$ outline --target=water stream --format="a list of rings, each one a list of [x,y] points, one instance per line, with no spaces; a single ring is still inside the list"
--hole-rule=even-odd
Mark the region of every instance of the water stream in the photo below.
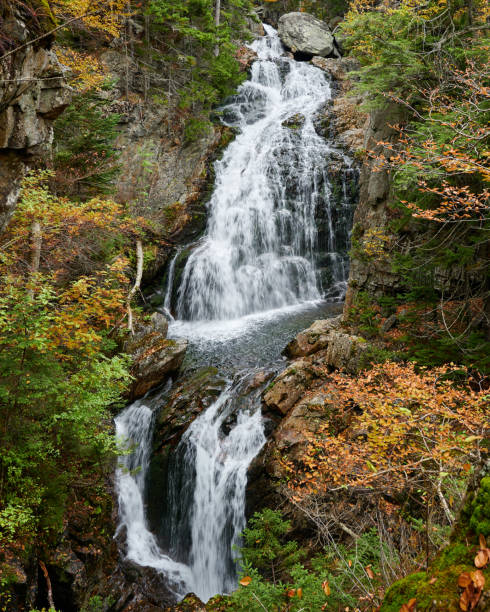
[[[206,602],[213,594],[230,592],[236,585],[236,552],[245,522],[245,495],[248,467],[265,442],[261,405],[261,389],[248,385],[258,366],[281,367],[281,350],[286,342],[316,319],[332,315],[332,308],[322,299],[342,299],[347,276],[347,251],[352,209],[348,182],[354,175],[353,163],[317,132],[318,112],[332,97],[327,75],[314,66],[285,57],[275,30],[265,25],[266,35],[252,44],[258,56],[252,67],[251,76],[221,110],[223,122],[238,129],[238,134],[216,165],[216,184],[208,206],[208,225],[204,236],[192,249],[175,288],[177,253],[170,265],[164,307],[167,311],[176,304],[169,335],[190,339],[186,368],[217,364],[230,381],[218,399],[190,425],[171,457],[166,492],[153,484],[148,492],[148,471],[156,406],[161,404],[161,395],[136,401],[116,418],[116,431],[132,451],[122,457],[117,474],[121,527],[127,530],[127,558],[165,573],[177,599],[191,590]],[[167,511],[161,518],[164,537],[157,537],[148,524],[144,507],[149,494],[165,496]],[[336,183],[332,179],[332,161],[343,164]]]

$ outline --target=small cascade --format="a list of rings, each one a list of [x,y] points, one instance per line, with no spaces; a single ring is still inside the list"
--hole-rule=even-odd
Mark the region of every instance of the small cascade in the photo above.
[[[117,532],[126,529],[127,558],[142,566],[148,566],[165,573],[168,579],[170,588],[179,599],[187,592],[187,586],[193,577],[187,565],[176,562],[161,551],[155,537],[148,529],[143,501],[153,433],[153,410],[142,400],[138,400],[129,406],[115,419],[116,435],[128,452],[120,458],[116,475],[120,520]]]
[[[170,510],[166,527],[169,539],[175,546],[172,552],[181,560],[189,564],[192,574],[192,581],[188,587],[205,601],[217,593],[230,592],[236,588],[237,567],[235,558],[240,534],[245,526],[245,494],[248,467],[265,442],[260,405],[260,393],[248,394],[246,408],[239,402],[247,395],[243,391],[248,379],[244,377],[226,389],[214,404],[193,422],[183,437],[175,454],[168,487],[168,499]],[[189,541],[192,545],[186,550],[182,550],[181,543]]]

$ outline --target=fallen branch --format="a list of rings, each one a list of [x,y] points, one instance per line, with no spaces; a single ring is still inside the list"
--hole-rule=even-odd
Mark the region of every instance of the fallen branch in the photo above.
[[[44,575],[46,580],[47,588],[48,603],[51,609],[56,610],[53,597],[52,587],[48,571],[46,566],[44,562],[40,560],[39,564]]]

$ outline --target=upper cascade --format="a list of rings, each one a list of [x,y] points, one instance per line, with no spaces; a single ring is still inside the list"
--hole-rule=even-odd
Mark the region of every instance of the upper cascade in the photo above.
[[[329,205],[331,195],[327,174],[330,145],[315,132],[314,119],[320,109],[331,97],[330,84],[325,74],[314,66],[285,57],[283,48],[276,31],[265,24],[266,35],[251,44],[259,57],[252,67],[251,78],[241,86],[237,94],[221,110],[224,124],[238,129],[239,133],[216,164],[216,183],[209,204],[209,219],[206,233],[188,258],[181,280],[176,309],[177,318],[185,320],[213,320],[236,319],[249,314],[283,307],[320,298],[322,289],[317,268],[318,245],[317,212]],[[332,271],[332,282],[338,284],[346,280],[342,264]],[[335,259],[335,247],[332,237],[325,249]]]

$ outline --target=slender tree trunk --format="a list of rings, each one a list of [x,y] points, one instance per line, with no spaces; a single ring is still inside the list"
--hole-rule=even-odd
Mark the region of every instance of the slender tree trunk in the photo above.
[[[216,28],[218,28],[220,24],[220,22],[221,0],[216,0],[215,9],[215,24]],[[219,55],[219,45],[217,42],[214,49],[214,54],[217,58]]]
[[[29,279],[31,286],[28,291],[28,295],[31,300],[34,296],[34,284],[36,275],[39,271],[41,251],[42,241],[42,233],[40,221],[33,221],[31,227],[31,260],[29,270]]]
[[[131,301],[136,291],[140,288],[143,271],[143,251],[142,244],[141,240],[137,240],[136,245],[136,251],[137,265],[135,282],[128,295],[127,300],[128,326],[128,330],[132,333],[134,333],[133,324],[133,316],[131,306]]]

